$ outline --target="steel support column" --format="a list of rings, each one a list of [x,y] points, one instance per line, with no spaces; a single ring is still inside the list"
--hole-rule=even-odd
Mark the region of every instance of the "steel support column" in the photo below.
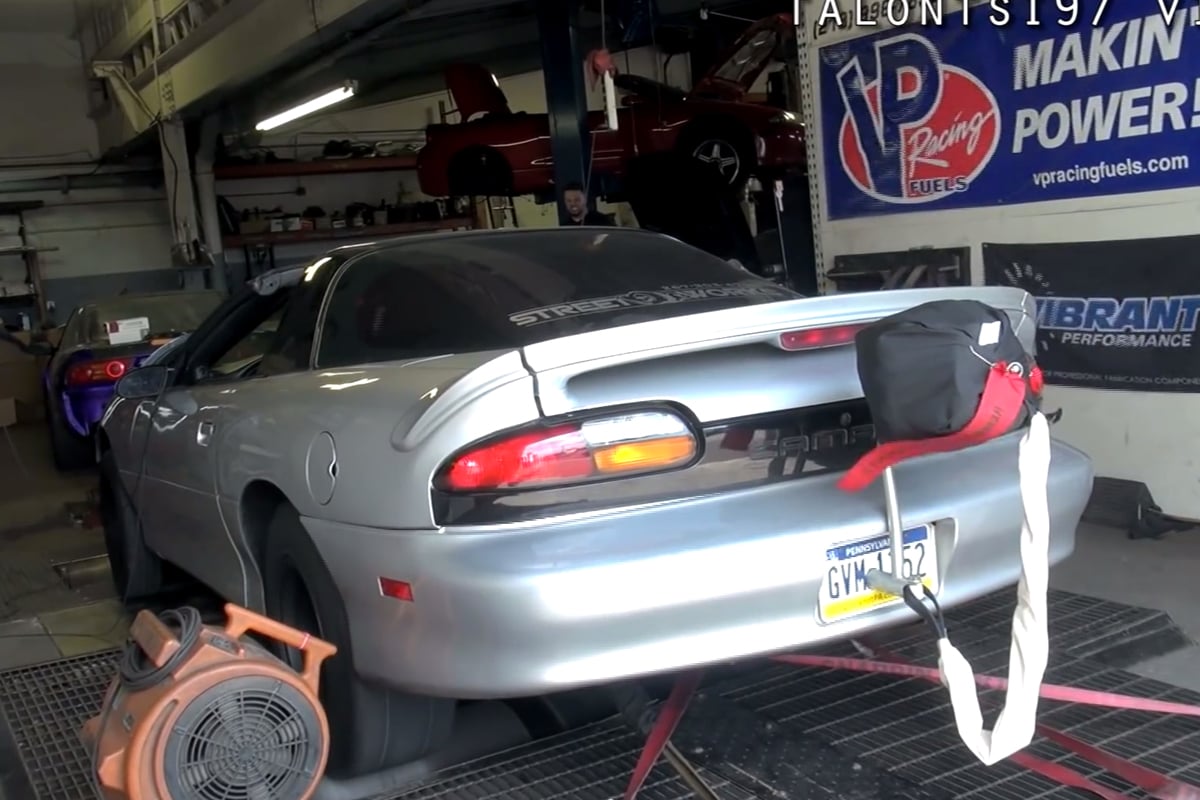
[[[204,243],[211,261],[210,267],[212,288],[223,292],[228,290],[228,277],[219,217],[219,210],[213,166],[216,149],[220,135],[221,116],[211,115],[204,119],[201,125],[195,163],[195,175],[196,193]]]
[[[579,0],[536,0],[536,11],[542,57],[542,67],[549,119],[555,185],[558,189],[574,181],[587,186],[589,176],[590,136],[587,126],[587,95],[583,78],[583,62],[578,52],[577,37]],[[559,196],[558,207],[560,224],[568,224],[569,218]]]
[[[178,118],[159,120],[158,127],[164,174],[164,186],[172,227],[172,254],[175,265],[183,270],[185,288],[203,288],[204,276],[195,248],[195,242],[200,239],[199,218],[195,202],[195,190],[192,178],[191,162],[184,125]]]

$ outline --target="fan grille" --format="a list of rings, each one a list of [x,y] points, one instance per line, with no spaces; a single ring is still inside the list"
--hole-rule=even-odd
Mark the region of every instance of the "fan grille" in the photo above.
[[[164,751],[164,780],[171,800],[294,800],[303,796],[318,778],[317,771],[326,744],[317,711],[301,692],[288,683],[266,676],[247,676],[226,680],[207,689],[187,705],[167,735]]]

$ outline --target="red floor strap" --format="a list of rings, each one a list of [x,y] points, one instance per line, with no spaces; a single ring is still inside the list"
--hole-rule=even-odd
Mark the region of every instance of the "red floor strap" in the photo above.
[[[1038,694],[1044,699],[1102,707],[1194,717],[1200,717],[1200,706],[1191,705],[1051,684],[1042,684]],[[811,655],[775,655],[772,660],[798,666],[887,674],[921,679],[941,683],[940,672],[935,668],[885,661]],[[1008,685],[1007,679],[999,676],[975,675],[976,684],[986,689],[1005,690]]]
[[[1038,723],[1038,734],[1110,773],[1130,782],[1157,800],[1200,800],[1200,789],[1116,756],[1066,733]],[[938,669],[921,667],[875,645],[869,647],[882,661],[811,656],[780,656],[774,659],[797,666],[819,666],[920,678],[941,683]],[[1154,711],[1200,717],[1200,707],[1151,700],[1124,695],[1043,684],[1040,696],[1049,699],[1126,710]],[[1131,800],[1130,796],[1104,786],[1068,767],[1020,751],[1009,758],[1013,762],[1059,784],[1089,792],[1104,800]],[[976,682],[985,688],[1002,689],[1008,685],[1004,678],[976,675]],[[845,666],[833,666],[834,662]]]
[[[624,800],[634,800],[666,747],[684,714],[702,678],[702,672],[696,671],[679,676],[667,699],[662,706],[647,738],[624,795]]]
[[[980,444],[1011,430],[1025,403],[1027,391],[1025,378],[1021,374],[1009,372],[1006,364],[997,364],[991,368],[975,416],[957,433],[930,439],[891,442],[879,445],[864,455],[843,476],[837,484],[839,488],[848,491],[858,491],[866,487],[889,467],[904,460],[926,454],[949,452]]]
[[[1013,762],[1058,784],[1092,793],[1103,800],[1132,800],[1130,796],[1102,785],[1075,771],[1064,765],[1039,758],[1024,752],[1019,752],[1008,758]]]
[[[1200,800],[1200,788],[1185,784],[1155,771],[1133,763],[1060,731],[1039,724],[1037,730],[1040,735],[1111,773],[1134,784],[1158,800]]]

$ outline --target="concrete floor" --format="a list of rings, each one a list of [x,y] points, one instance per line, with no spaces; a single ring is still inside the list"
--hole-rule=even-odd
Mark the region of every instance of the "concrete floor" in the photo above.
[[[123,642],[128,619],[114,599],[107,575],[102,535],[94,514],[87,513],[89,492],[94,490],[95,480],[91,475],[61,476],[54,469],[49,459],[47,435],[40,426],[22,426],[0,431],[0,553],[0,669],[117,646]],[[1193,640],[1200,640],[1200,602],[1196,601],[1195,583],[1200,573],[1200,531],[1171,535],[1161,540],[1130,541],[1119,531],[1087,525],[1081,527],[1076,555],[1052,574],[1052,586],[1072,592],[1167,611]],[[1135,666],[1132,671],[1200,692],[1200,647],[1194,646]]]

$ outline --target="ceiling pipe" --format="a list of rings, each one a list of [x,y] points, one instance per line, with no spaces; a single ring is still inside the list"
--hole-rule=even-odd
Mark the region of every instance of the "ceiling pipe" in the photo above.
[[[161,187],[164,178],[159,170],[103,174],[63,175],[41,178],[0,181],[0,195],[46,192],[60,192],[66,194],[73,190],[104,189],[138,187]]]

